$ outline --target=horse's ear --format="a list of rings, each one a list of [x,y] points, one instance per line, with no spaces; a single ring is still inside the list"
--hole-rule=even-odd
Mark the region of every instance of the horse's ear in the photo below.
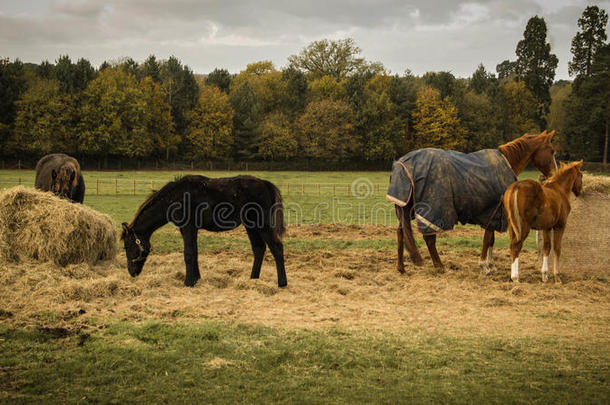
[[[546,136],[547,134],[546,128],[545,130],[543,130],[540,134],[540,136]]]
[[[126,236],[129,231],[129,227],[127,223],[125,222],[122,223],[122,228],[123,230],[119,238],[119,241],[123,241],[125,234]]]
[[[555,134],[557,132],[554,130],[550,131],[552,132],[547,133],[548,140],[550,141]]]
[[[51,176],[52,174],[52,179],[55,180],[57,176],[57,171],[54,169],[52,169]]]
[[[582,158],[579,162],[577,162],[575,166],[579,169],[581,169],[583,165],[584,162]]]

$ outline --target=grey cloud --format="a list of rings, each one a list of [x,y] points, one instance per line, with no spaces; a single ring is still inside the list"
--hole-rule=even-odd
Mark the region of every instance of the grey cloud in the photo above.
[[[400,1],[396,0],[279,1],[267,0],[178,0],[169,2],[161,0],[84,0],[80,1],[52,0],[39,6],[29,4],[21,6],[19,14],[0,4],[0,46],[6,56],[37,62],[43,59],[54,59],[61,53],[68,53],[75,58],[83,56],[99,64],[102,60],[128,56],[141,60],[152,53],[164,58],[174,53],[197,72],[207,72],[216,67],[225,67],[237,72],[255,60],[270,59],[278,66],[285,65],[288,57],[315,39],[354,37],[367,59],[378,60],[399,74],[409,67],[417,74],[430,70],[452,70],[456,75],[469,76],[481,61],[492,71],[501,60],[513,59],[517,41],[521,38],[527,19],[536,14],[544,16],[549,26],[549,37],[560,60],[559,77],[567,75],[570,41],[576,30],[576,21],[588,3],[574,0],[566,6],[549,8],[545,0],[427,0]],[[599,5],[608,11],[609,2],[605,1]],[[28,7],[32,9],[31,15],[22,12]]]

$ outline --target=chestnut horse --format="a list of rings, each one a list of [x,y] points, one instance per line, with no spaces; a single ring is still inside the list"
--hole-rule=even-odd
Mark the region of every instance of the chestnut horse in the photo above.
[[[507,161],[515,175],[518,176],[530,163],[547,177],[557,168],[554,156],[554,152],[551,141],[555,131],[548,133],[544,131],[536,135],[526,134],[512,141],[502,145],[498,149]],[[397,270],[404,274],[403,249],[406,247],[412,262],[419,266],[423,265],[423,260],[414,239],[410,221],[414,202],[410,200],[405,206],[396,205],[396,213],[399,220],[399,225],[397,231]],[[495,268],[493,262],[493,247],[495,239],[494,230],[487,227],[484,234],[482,252],[480,258],[480,264],[487,275]],[[424,234],[423,236],[435,267],[443,269],[443,265],[436,248],[436,234]],[[498,197],[498,209],[502,199]]]
[[[553,247],[554,255],[553,272],[555,282],[561,283],[558,266],[561,249],[561,241],[571,208],[568,198],[571,191],[577,196],[582,193],[582,175],[581,171],[583,160],[564,165],[543,185],[533,180],[525,180],[513,183],[506,191],[504,197],[504,207],[508,221],[508,229],[511,241],[510,247],[511,255],[511,280],[518,283],[519,255],[523,244],[531,229],[541,230],[543,234],[543,261],[541,270],[543,283],[548,280],[548,258],[551,247],[551,230],[553,230]]]

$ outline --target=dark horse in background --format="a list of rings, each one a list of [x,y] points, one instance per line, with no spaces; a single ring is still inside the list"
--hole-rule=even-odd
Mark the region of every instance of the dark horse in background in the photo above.
[[[50,191],[59,196],[79,203],[83,203],[85,192],[85,184],[78,161],[72,157],[62,153],[48,154],[39,160],[36,166],[35,188],[45,191]]]
[[[153,232],[169,222],[179,227],[184,243],[184,257],[186,268],[185,286],[194,286],[199,279],[197,235],[198,229],[219,232],[233,229],[243,224],[246,229],[255,257],[250,278],[259,278],[262,263],[267,245],[275,259],[279,286],[283,287],[287,285],[281,237],[285,231],[282,200],[280,191],[270,182],[250,176],[240,176],[225,178],[212,178],[196,175],[188,175],[167,184],[148,198],[139,208],[130,224],[124,223],[121,238],[124,242],[129,274],[134,277],[140,274],[147,257],[151,249],[150,238]]]
[[[436,234],[452,228],[457,222],[477,224],[485,229],[480,264],[487,274],[494,268],[493,257],[494,231],[505,231],[507,225],[503,215],[502,196],[505,190],[530,163],[548,177],[557,167],[551,142],[554,131],[549,133],[545,131],[537,135],[525,135],[501,146],[497,149],[482,150],[471,154],[435,149],[422,149],[411,152],[395,162],[387,198],[389,202],[394,202],[399,223],[397,234],[398,249],[397,270],[404,274],[403,252],[405,246],[414,265],[422,266],[423,261],[414,239],[410,221],[415,218],[426,243],[435,267],[443,269],[443,265],[436,248]],[[429,217],[436,216],[442,218],[436,225],[417,212],[423,208],[430,212]],[[415,199],[425,187],[432,192],[422,200]],[[425,167],[413,166],[418,157],[427,163]],[[396,189],[402,188],[403,198],[396,198]],[[453,177],[459,178],[454,182]]]

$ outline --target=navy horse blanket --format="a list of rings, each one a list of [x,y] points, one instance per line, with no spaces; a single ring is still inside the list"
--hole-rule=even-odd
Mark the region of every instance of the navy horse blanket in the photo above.
[[[418,228],[422,234],[432,234],[452,229],[457,222],[475,224],[491,230],[502,232],[506,231],[507,226],[502,205],[502,197],[508,186],[517,180],[515,175],[503,154],[497,149],[487,149],[467,154],[455,151],[448,151],[432,148],[426,148],[410,152],[394,163],[386,200],[403,207],[412,202],[414,209],[410,209],[410,218],[416,220]]]

